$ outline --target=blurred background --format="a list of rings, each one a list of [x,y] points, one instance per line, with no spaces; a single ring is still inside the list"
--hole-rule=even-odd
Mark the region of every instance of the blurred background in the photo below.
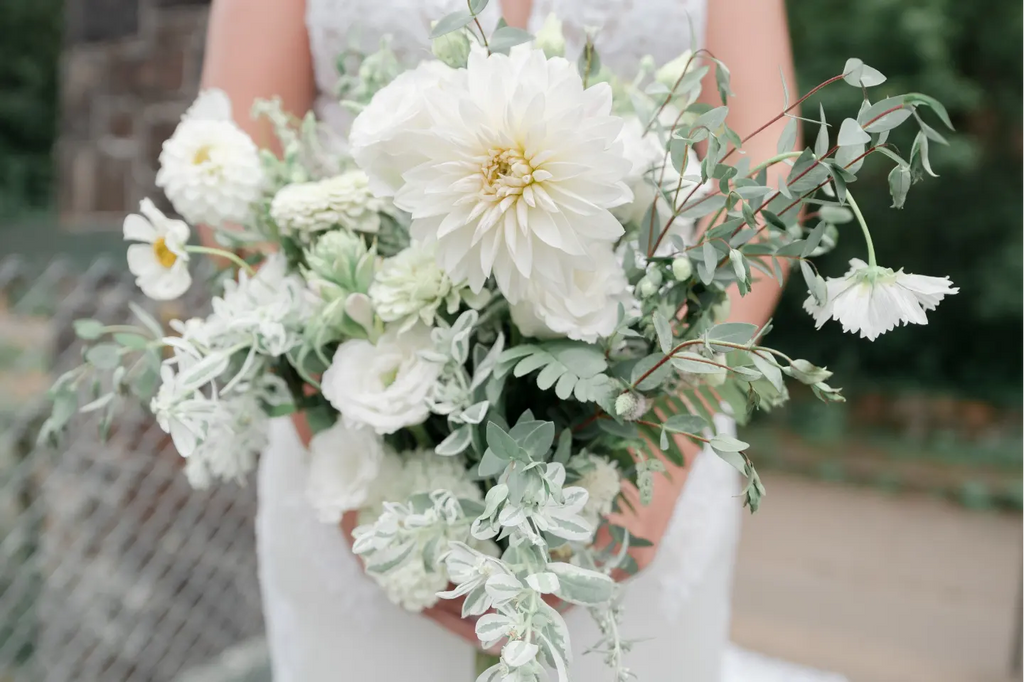
[[[882,258],[916,272],[949,276],[962,290],[930,318],[930,324],[863,343],[830,324],[816,334],[801,307],[803,287],[792,286],[778,312],[774,346],[835,370],[849,402],[828,408],[797,392],[787,409],[760,416],[746,434],[769,492],[761,511],[747,520],[737,575],[733,637],[742,646],[839,672],[859,681],[996,681],[1021,679],[1022,269],[1021,2],[992,0],[982,6],[951,0],[789,0],[800,85],[805,90],[837,73],[848,57],[859,56],[890,78],[873,97],[915,89],[946,103],[958,132],[931,154],[938,177],[914,187],[902,212],[889,209],[885,163],[869,161],[860,178],[862,203]],[[253,542],[254,486],[197,495],[188,489],[173,449],[141,414],[120,415],[109,442],[100,446],[93,423],[79,419],[63,452],[35,447],[49,381],[78,357],[70,322],[76,317],[124,318],[129,301],[143,302],[125,272],[119,221],[152,191],[159,147],[197,91],[208,0],[1,0],[0,5],[0,682],[214,682],[267,680]],[[823,104],[830,120],[858,104],[854,89],[835,86],[808,102],[805,114]],[[836,252],[819,263],[823,272],[837,276],[861,244],[843,235]],[[165,320],[180,315],[181,307],[149,308]]]

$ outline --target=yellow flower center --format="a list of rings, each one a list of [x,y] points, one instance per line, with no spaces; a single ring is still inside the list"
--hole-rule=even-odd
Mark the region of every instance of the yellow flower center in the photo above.
[[[210,152],[211,148],[210,145],[202,145],[195,153],[192,160],[193,164],[198,166],[211,160]]]
[[[519,149],[491,149],[481,167],[481,173],[483,177],[482,194],[500,200],[512,195],[520,195],[525,187],[534,181],[533,175],[534,169]]]
[[[178,257],[167,247],[165,238],[159,236],[153,243],[153,252],[158,262],[165,268],[170,269],[175,263]]]
[[[392,369],[382,374],[380,378],[385,388],[390,387],[396,381],[399,370],[398,365]]]

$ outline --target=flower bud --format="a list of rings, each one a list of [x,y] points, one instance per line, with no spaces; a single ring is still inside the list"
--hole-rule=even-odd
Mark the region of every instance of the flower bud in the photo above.
[[[432,53],[439,60],[451,68],[462,68],[466,66],[471,47],[469,40],[464,30],[455,30],[438,37],[432,40]]]
[[[311,248],[306,250],[306,260],[309,267],[318,277],[338,284],[351,290],[356,290],[356,273],[367,255],[368,250],[363,240],[346,230],[333,230],[322,234]]]
[[[564,56],[566,45],[564,36],[562,32],[562,23],[553,12],[548,15],[539,31],[535,34],[535,43],[536,47],[542,50],[548,58]]]
[[[676,58],[666,63],[655,72],[655,80],[669,89],[673,88],[685,72],[688,66],[691,62],[692,54],[690,50],[686,50]]]
[[[689,280],[693,273],[692,265],[688,257],[684,256],[681,256],[672,261],[672,270],[674,278],[680,282],[685,282]]]
[[[647,298],[653,296],[658,292],[659,286],[647,275],[639,283],[637,288],[642,298]]]
[[[648,269],[646,276],[656,287],[660,287],[663,282],[662,272],[658,266],[652,264]]]
[[[621,394],[616,398],[615,405],[616,415],[627,421],[635,421],[643,416],[647,410],[647,401],[645,397],[638,393],[628,391]]]

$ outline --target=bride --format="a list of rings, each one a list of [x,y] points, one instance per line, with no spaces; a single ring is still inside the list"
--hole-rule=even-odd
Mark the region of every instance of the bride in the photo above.
[[[346,529],[320,523],[305,498],[307,426],[286,420],[277,421],[259,471],[260,509],[257,526],[264,609],[275,682],[382,681],[458,682],[473,679],[475,633],[472,622],[461,620],[459,611],[446,601],[418,616],[392,605],[363,573],[346,540]],[[623,632],[639,641],[628,659],[639,679],[648,681],[737,682],[824,680],[828,677],[734,649],[728,643],[732,571],[741,513],[736,472],[717,457],[702,455],[686,441],[688,465],[659,480],[654,504],[619,522],[656,544],[634,552],[641,571],[626,591]],[[356,40],[362,51],[373,52],[385,33],[394,36],[392,44],[408,62],[429,56],[429,22],[465,5],[465,0],[215,0],[211,12],[203,85],[222,88],[231,97],[239,124],[259,142],[271,140],[270,131],[246,115],[254,99],[276,96],[297,116],[311,110],[342,134],[350,120],[332,95],[337,81],[336,57]],[[735,97],[729,124],[743,136],[785,108],[779,70],[790,84],[794,82],[783,0],[523,0],[491,0],[482,21],[492,27],[501,14],[510,25],[536,30],[551,11],[563,18],[570,58],[580,51],[584,26],[598,28],[596,44],[601,60],[629,73],[647,53],[663,64],[689,48],[690,35],[730,66]],[[585,681],[608,679],[600,656],[583,653],[598,637],[586,611],[578,608],[566,614],[574,645],[573,680]],[[773,280],[762,280],[747,297],[734,297],[731,319],[761,324],[769,317],[780,292]],[[744,146],[754,163],[774,155],[779,131],[770,129]],[[713,83],[705,87],[710,102],[716,90]]]

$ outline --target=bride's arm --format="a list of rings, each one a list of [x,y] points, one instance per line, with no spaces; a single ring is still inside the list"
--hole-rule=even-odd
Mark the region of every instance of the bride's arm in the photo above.
[[[796,89],[784,0],[708,0],[705,48],[730,68],[733,96],[729,101],[729,124],[743,138],[780,113],[786,106],[780,75],[780,69],[792,93]],[[666,462],[671,477],[656,476],[653,503],[643,508],[635,494],[627,495],[638,514],[627,512],[613,520],[640,536],[653,541],[655,546],[635,549],[631,552],[641,569],[651,562],[671,519],[677,499],[683,488],[688,469],[701,449],[682,437],[678,441],[686,461],[686,467],[680,468]],[[731,320],[762,324],[770,318],[782,291],[774,280],[762,276],[742,298],[735,289],[731,293]],[[743,147],[753,166],[776,154],[776,144],[786,120],[782,119],[745,143]],[[712,69],[703,87],[703,99],[713,106],[720,106]],[[788,172],[788,167],[781,164],[769,170],[770,185],[775,183],[777,174]]]

